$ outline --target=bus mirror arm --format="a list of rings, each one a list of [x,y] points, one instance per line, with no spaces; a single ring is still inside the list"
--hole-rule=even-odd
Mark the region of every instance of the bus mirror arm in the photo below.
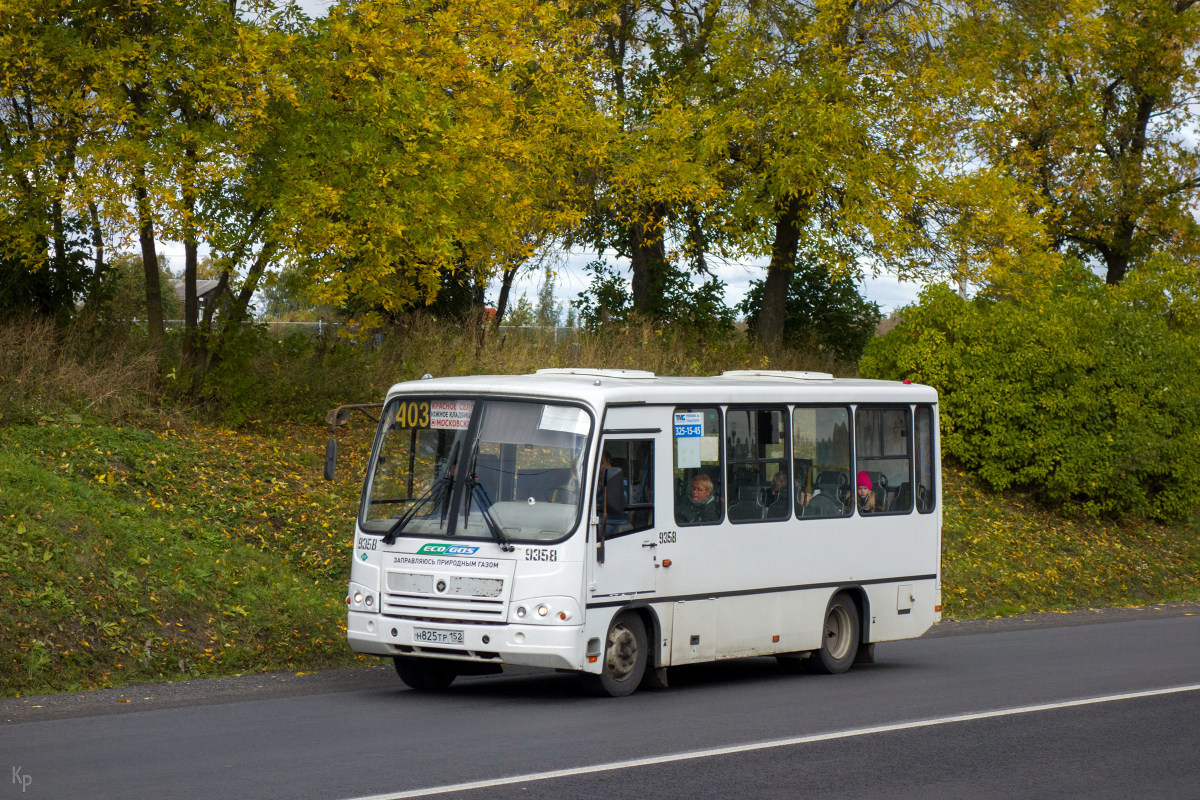
[[[327,442],[324,466],[324,479],[331,482],[334,476],[337,456],[336,431],[338,427],[348,422],[353,412],[357,411],[367,417],[373,422],[377,424],[379,420],[367,410],[382,408],[383,403],[371,403],[369,404],[344,404],[330,411],[326,416],[325,421],[330,427],[330,437]]]

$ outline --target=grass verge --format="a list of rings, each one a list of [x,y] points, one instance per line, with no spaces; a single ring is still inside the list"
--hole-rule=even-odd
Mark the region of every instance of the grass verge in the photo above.
[[[0,428],[0,696],[16,696],[155,681],[278,670],[305,671],[360,662],[344,644],[344,593],[355,510],[371,429],[358,419],[343,434],[337,481],[321,481],[324,427],[293,425],[235,431],[209,426],[138,428],[68,417]],[[1194,527],[1062,520],[1014,497],[988,493],[966,473],[945,469],[944,600],[948,617],[964,618],[1086,606],[1139,604],[1200,598],[1200,545]]]

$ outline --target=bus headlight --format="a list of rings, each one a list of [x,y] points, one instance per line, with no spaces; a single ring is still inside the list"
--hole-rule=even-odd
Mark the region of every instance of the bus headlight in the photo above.
[[[367,612],[377,612],[378,593],[365,586],[352,581],[345,599],[350,611]]]
[[[514,607],[512,611],[513,621],[522,621],[527,624],[560,624],[568,622],[579,617],[579,606],[576,600],[566,597],[553,597],[531,601],[526,601]]]

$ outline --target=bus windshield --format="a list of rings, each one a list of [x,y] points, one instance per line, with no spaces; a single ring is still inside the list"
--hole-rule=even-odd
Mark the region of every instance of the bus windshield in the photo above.
[[[580,481],[591,423],[591,416],[580,407],[561,404],[472,398],[406,397],[394,399],[385,407],[360,515],[363,530],[393,536],[439,536],[540,542],[560,540],[577,526],[583,497]]]

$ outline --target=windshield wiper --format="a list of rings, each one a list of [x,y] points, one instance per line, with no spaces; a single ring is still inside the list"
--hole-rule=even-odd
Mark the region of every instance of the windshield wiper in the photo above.
[[[464,517],[464,529],[468,523],[473,499],[478,501],[478,508],[490,533],[500,545],[502,551],[511,552],[515,549],[501,527],[490,512],[491,501],[481,483],[473,473],[467,481],[468,495]]]
[[[382,544],[393,545],[396,537],[416,515],[418,511],[428,502],[435,506],[441,501],[444,520],[445,513],[454,479],[453,474],[446,474],[435,482],[432,488],[423,495],[403,514],[396,521],[386,532],[382,538]]]

